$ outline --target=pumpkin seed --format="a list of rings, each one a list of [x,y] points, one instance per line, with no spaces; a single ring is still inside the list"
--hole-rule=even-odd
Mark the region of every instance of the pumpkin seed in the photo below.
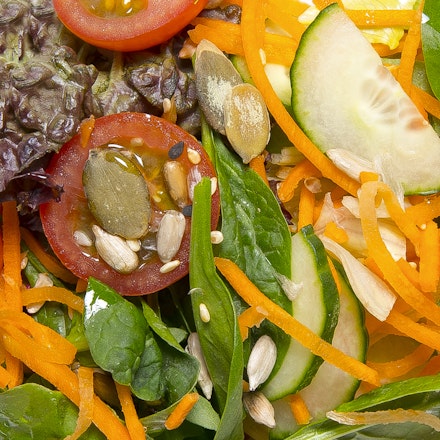
[[[83,171],[83,184],[89,207],[98,224],[110,234],[117,235],[127,239],[138,239],[147,233],[151,214],[151,209],[147,184],[139,169],[130,158],[118,151],[106,149],[91,150]]]
[[[196,57],[194,65],[195,75],[195,82],[197,95],[200,106],[210,126],[215,130],[225,135],[224,116],[224,101],[234,86],[243,82],[241,77],[235,68],[232,63],[220,49],[208,40],[202,40],[198,45],[196,51]]]
[[[233,87],[227,97],[224,103],[224,116],[225,132],[227,137],[233,148],[242,159],[244,163],[248,163],[255,157],[263,152],[270,138],[270,123],[269,114],[263,98],[258,89],[252,85],[247,83],[243,83]]]

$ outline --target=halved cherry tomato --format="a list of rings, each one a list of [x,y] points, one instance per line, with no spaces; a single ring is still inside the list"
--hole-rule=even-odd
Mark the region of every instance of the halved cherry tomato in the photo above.
[[[82,146],[80,133],[64,145],[51,161],[47,170],[64,190],[59,201],[54,201],[41,205],[40,213],[44,231],[50,245],[62,263],[78,277],[84,279],[92,276],[109,285],[123,295],[141,295],[159,291],[185,276],[188,272],[189,259],[191,196],[183,205],[175,201],[168,190],[169,186],[162,173],[164,164],[169,161],[178,161],[189,177],[190,187],[202,177],[215,178],[215,171],[206,153],[197,140],[179,127],[163,119],[146,114],[126,112],[97,118],[86,147]],[[116,146],[129,157],[133,156],[142,167],[142,173],[150,189],[151,219],[147,237],[139,238],[143,248],[139,252],[141,264],[130,274],[120,274],[101,259],[93,244],[85,246],[73,236],[78,231],[87,232],[92,239],[91,227],[96,221],[90,211],[83,185],[83,171],[91,150],[97,151],[103,148],[112,149]],[[164,273],[160,270],[163,264],[154,249],[155,232],[160,219],[168,209],[178,210],[184,213],[186,222],[185,231],[181,245],[173,260],[180,260],[180,265],[172,271]],[[212,196],[212,206],[211,227],[215,229],[219,216],[219,195],[217,189]],[[180,156],[175,146],[182,147],[183,141],[183,150]],[[198,159],[200,154],[200,161],[194,160],[194,150]]]
[[[85,41],[95,46],[118,51],[135,51],[155,46],[169,39],[185,27],[196,16],[201,12],[208,0],[57,0],[53,0],[53,5],[60,20],[71,32]]]

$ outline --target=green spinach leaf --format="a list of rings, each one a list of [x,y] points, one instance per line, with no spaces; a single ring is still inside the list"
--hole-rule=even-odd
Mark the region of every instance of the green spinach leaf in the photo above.
[[[78,408],[60,392],[51,390],[35,383],[28,383],[16,387],[10,390],[0,393],[0,435],[1,439],[18,440],[28,439],[37,440],[48,440],[63,439],[74,431],[78,415]],[[104,440],[105,436],[93,425],[81,436],[81,440]]]
[[[219,440],[238,440],[243,438],[242,376],[243,372],[243,348],[231,293],[218,275],[214,264],[212,247],[210,239],[211,223],[211,182],[205,178],[196,187],[194,193],[191,234],[190,263],[190,276],[191,298],[195,323],[205,358],[214,385],[214,396],[220,409],[221,419],[215,438]],[[200,304],[205,304],[212,318],[207,322],[200,317]]]
[[[435,96],[440,99],[440,27],[440,12],[439,5],[437,0],[425,0],[424,9],[424,15],[429,19],[422,24],[422,46],[427,76],[432,90]]]
[[[400,408],[426,410],[436,415],[440,415],[440,375],[415,378],[384,385],[349,402],[343,404],[338,407],[337,411],[360,411],[365,410],[369,411]],[[399,439],[415,440],[431,438],[440,438],[440,434],[428,426],[409,422],[400,424],[380,425],[358,425],[354,426],[342,425],[327,419],[312,423],[294,433],[287,440],[322,440],[353,439],[357,440],[366,439]]]

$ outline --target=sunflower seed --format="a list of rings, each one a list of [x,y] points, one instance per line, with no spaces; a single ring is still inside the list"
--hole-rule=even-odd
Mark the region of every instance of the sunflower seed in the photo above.
[[[273,340],[267,335],[263,335],[256,342],[250,354],[247,366],[247,371],[250,391],[253,391],[268,378],[275,364],[277,356],[277,348]]]
[[[116,235],[112,235],[97,225],[93,225],[92,230],[95,236],[95,247],[100,257],[110,266],[119,273],[126,274],[133,272],[138,266],[139,262],[137,254],[130,248],[125,239],[122,238]]]
[[[257,423],[262,424],[271,428],[275,427],[275,421],[274,408],[270,402],[263,393],[257,391],[255,392],[247,392],[243,393],[243,404],[245,409],[252,419]]]
[[[166,211],[161,220],[158,228],[157,237],[157,252],[160,259],[164,264],[172,260],[179,250],[185,232],[186,222],[185,217],[180,211],[173,210]]]

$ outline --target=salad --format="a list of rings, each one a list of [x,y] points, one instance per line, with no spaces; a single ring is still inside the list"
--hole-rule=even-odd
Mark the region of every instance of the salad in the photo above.
[[[439,305],[440,253],[439,219],[440,163],[440,17],[435,0],[221,0],[217,1],[105,0],[3,0],[0,6],[0,164],[1,241],[0,314],[0,437],[10,439],[253,439],[403,439],[440,438],[440,310]]]

